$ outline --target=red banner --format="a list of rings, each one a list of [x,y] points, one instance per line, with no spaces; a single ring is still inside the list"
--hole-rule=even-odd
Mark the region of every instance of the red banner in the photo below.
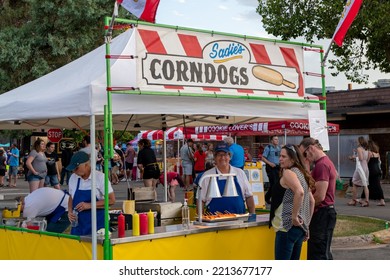
[[[185,134],[221,134],[244,135],[284,135],[286,130],[287,135],[309,135],[310,130],[308,120],[286,120],[284,121],[265,122],[257,123],[222,125],[188,127],[185,128]],[[339,124],[327,123],[328,133],[331,134],[339,134]]]

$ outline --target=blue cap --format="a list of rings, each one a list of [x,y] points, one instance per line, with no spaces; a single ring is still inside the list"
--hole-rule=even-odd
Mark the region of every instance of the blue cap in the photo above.
[[[74,171],[79,165],[88,161],[89,161],[90,158],[88,154],[82,151],[78,151],[80,152],[77,152],[72,156],[70,164],[65,168],[69,171]]]
[[[230,153],[229,146],[227,144],[223,143],[224,144],[220,144],[216,145],[215,149],[214,150],[215,153],[222,151],[228,153]]]

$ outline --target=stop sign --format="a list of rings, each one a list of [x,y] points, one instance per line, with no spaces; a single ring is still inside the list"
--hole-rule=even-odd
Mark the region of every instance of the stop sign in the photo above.
[[[49,141],[56,143],[57,143],[61,140],[63,136],[62,131],[61,129],[49,129],[47,133],[47,138],[48,136]]]

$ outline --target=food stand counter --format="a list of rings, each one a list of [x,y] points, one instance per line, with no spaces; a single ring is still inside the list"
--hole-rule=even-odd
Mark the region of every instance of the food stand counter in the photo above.
[[[267,260],[274,259],[274,245],[275,233],[273,229],[268,229],[268,224],[269,214],[257,215],[256,222],[245,222],[241,220],[212,223],[208,223],[204,225],[191,225],[190,229],[183,230],[182,225],[169,225],[155,228],[155,234],[132,236],[132,231],[126,231],[126,237],[122,238],[117,238],[117,234],[113,233],[111,237],[112,253],[112,259],[117,260],[206,260],[248,260],[246,259],[258,260],[262,259]],[[306,244],[304,244],[301,257],[302,259],[306,259]],[[86,241],[90,240],[90,237],[82,237],[82,240]]]
[[[190,229],[183,230],[181,225],[171,225],[156,227],[154,234],[136,236],[132,236],[132,230],[126,231],[126,237],[117,239],[117,232],[112,232],[110,240],[111,259],[116,260],[270,260],[274,259],[274,245],[275,233],[273,229],[268,228],[268,214],[258,215],[255,222],[245,222],[241,220],[212,223],[205,225],[191,225]],[[29,230],[14,227],[0,226],[0,259],[17,259],[21,260],[36,259],[54,259],[59,260],[64,259],[73,260],[92,259],[91,236],[74,236]],[[103,259],[103,237],[98,237],[97,253],[98,259]],[[306,259],[306,242],[302,249],[301,259]]]

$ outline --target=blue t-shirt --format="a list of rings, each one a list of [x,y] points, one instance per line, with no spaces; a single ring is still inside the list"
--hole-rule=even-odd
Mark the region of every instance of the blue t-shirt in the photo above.
[[[281,148],[280,146],[276,146],[276,147],[273,145],[267,145],[265,149],[264,148],[263,157],[264,157],[269,161],[277,165],[279,165],[279,159]]]
[[[14,155],[10,155],[9,164],[11,166],[19,166],[19,150],[16,148],[12,148],[10,152],[10,153]]]
[[[235,167],[240,168],[242,168],[245,164],[245,160],[244,151],[243,147],[235,143],[234,143],[228,147],[231,153],[231,157],[230,164]]]

